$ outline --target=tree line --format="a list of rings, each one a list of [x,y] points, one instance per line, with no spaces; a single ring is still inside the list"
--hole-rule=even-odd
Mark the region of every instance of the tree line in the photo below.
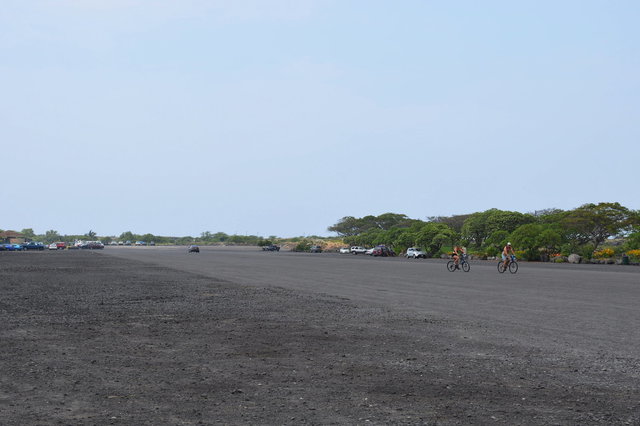
[[[147,243],[153,242],[157,245],[179,245],[200,244],[204,245],[211,244],[257,245],[259,246],[272,244],[278,237],[272,236],[266,238],[254,235],[230,235],[223,232],[212,233],[209,231],[202,232],[200,236],[184,236],[180,237],[155,235],[150,233],[138,234],[128,231],[122,233],[118,236],[99,236],[95,231],[91,230],[84,234],[61,234],[55,230],[49,230],[42,234],[38,234],[31,228],[27,228],[20,231],[20,234],[28,241],[39,241],[47,244],[60,241],[71,242],[79,240],[86,240],[90,241],[99,240],[105,244],[109,244],[112,242],[124,242],[129,241],[133,243],[137,241],[143,241]]]
[[[461,244],[483,257],[496,256],[508,241],[518,250],[520,256],[528,260],[546,260],[553,256],[575,253],[590,258],[613,237],[620,237],[620,244],[614,247],[617,253],[640,249],[640,211],[627,208],[617,203],[597,203],[590,203],[571,210],[549,209],[528,213],[495,209],[463,215],[429,217],[426,221],[408,218],[405,214],[387,213],[377,216],[367,216],[360,218],[350,216],[344,217],[327,229],[342,237],[346,244],[368,246],[383,244],[391,246],[398,252],[403,252],[409,247],[420,247],[433,257],[449,251],[454,244]]]

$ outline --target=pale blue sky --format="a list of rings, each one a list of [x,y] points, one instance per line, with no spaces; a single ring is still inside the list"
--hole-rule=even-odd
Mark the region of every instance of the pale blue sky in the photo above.
[[[68,235],[93,230],[104,236],[128,231],[166,235],[198,235],[203,231],[282,236],[328,235],[326,228],[343,217],[394,212],[421,219],[436,215],[464,214],[494,208],[526,212],[551,207],[570,209],[589,202],[613,201],[640,210],[638,183],[640,93],[640,1],[525,1],[175,0],[4,0],[0,9],[0,143],[3,161],[1,229],[31,228],[40,234],[51,228]]]

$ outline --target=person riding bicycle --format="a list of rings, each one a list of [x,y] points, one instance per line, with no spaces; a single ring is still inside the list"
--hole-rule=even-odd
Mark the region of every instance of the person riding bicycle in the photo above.
[[[502,258],[505,270],[507,268],[508,264],[512,257],[516,255],[510,242],[508,242],[506,246],[503,249],[502,254]]]
[[[455,245],[453,248],[452,256],[453,256],[455,268],[459,270],[459,261],[460,257],[463,255],[463,249],[459,245]]]

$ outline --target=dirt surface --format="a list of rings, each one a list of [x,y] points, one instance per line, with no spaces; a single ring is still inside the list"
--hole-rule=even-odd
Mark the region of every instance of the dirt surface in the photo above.
[[[49,424],[396,424],[461,425],[640,424],[640,363],[638,357],[621,351],[562,350],[558,345],[531,345],[509,336],[498,340],[494,322],[418,310],[305,291],[235,282],[231,268],[220,272],[218,280],[213,274],[191,273],[99,252],[0,253],[0,362],[0,425]],[[237,276],[242,277],[240,260]]]

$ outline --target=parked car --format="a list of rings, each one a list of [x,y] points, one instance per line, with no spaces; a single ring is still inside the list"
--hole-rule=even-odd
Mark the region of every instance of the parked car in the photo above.
[[[322,252],[322,248],[320,246],[314,245],[315,246],[311,246],[309,250],[312,253],[320,253]]]
[[[146,246],[146,242],[144,241],[136,241],[135,244],[135,246]]]
[[[376,248],[369,248],[371,249],[367,249],[365,253],[367,255],[371,255],[369,256],[373,255],[373,253],[375,249]]]
[[[66,243],[64,242],[56,242],[57,248],[60,249],[65,249],[66,247]]]
[[[412,247],[407,249],[407,251],[405,255],[407,258],[411,258],[416,259],[421,258],[426,259],[427,256],[425,252],[423,252],[420,248]]]
[[[45,247],[43,243],[39,242],[32,241],[27,243],[22,247],[26,250],[44,250]]]
[[[126,246],[130,246],[132,245],[131,241],[127,240],[124,244]]]
[[[198,253],[200,252],[199,247],[198,245],[191,245],[189,246],[188,247],[188,253]]]
[[[155,246],[155,242],[153,241],[152,241],[148,243],[148,246]]]
[[[81,249],[104,249],[104,244],[100,241],[88,241],[81,245],[80,246]]]
[[[58,250],[57,243],[53,242],[55,243],[51,243],[48,245],[48,249],[51,250]]]
[[[351,251],[349,247],[342,247],[344,248],[340,248],[339,251],[342,254],[347,254],[351,253]]]
[[[365,254],[367,250],[366,248],[359,246],[354,246],[350,248],[351,255],[352,254],[356,255],[359,254]]]
[[[279,251],[280,249],[280,247],[276,245],[270,245],[266,246],[263,246],[262,249],[264,251]]]
[[[378,245],[380,246],[375,247],[371,255],[375,257],[379,256],[384,257],[391,256],[395,256],[395,252],[391,249],[383,245]]]

